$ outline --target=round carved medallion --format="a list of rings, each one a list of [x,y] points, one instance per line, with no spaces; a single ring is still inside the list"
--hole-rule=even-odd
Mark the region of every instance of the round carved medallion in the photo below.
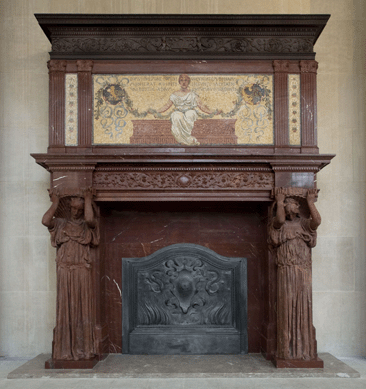
[[[177,181],[179,185],[180,186],[184,187],[188,186],[191,182],[191,178],[185,175],[183,175],[179,177]]]

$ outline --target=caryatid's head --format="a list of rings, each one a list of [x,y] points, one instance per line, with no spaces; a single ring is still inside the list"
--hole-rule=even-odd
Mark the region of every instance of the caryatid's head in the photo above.
[[[81,218],[84,212],[84,199],[80,197],[72,197],[70,202],[71,214],[72,219],[77,219]]]
[[[286,215],[287,218],[291,220],[298,215],[299,215],[300,211],[299,210],[300,205],[299,204],[295,199],[291,198],[286,198],[284,204]]]

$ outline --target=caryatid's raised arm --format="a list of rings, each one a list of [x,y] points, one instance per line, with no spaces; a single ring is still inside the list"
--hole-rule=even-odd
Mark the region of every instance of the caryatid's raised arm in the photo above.
[[[52,203],[52,204],[48,210],[47,210],[42,219],[42,224],[47,227],[49,228],[53,228],[54,226],[54,216],[59,204],[59,197],[55,192],[51,191],[50,192],[50,196]]]
[[[315,199],[317,194],[317,189],[309,189],[308,192],[307,197],[307,201],[310,212],[311,217],[310,226],[313,230],[317,229],[321,223],[321,217],[314,203],[315,203]]]
[[[91,190],[86,190],[84,194],[84,198],[85,202],[84,205],[84,214],[85,220],[89,227],[94,228],[96,227],[97,221],[95,217],[95,213],[93,207],[93,201],[92,199],[93,195]]]
[[[277,208],[276,216],[274,217],[273,226],[274,228],[278,229],[282,227],[286,220],[286,214],[284,205],[284,201],[286,197],[284,193],[283,194],[281,190],[278,190],[275,195],[276,202]]]

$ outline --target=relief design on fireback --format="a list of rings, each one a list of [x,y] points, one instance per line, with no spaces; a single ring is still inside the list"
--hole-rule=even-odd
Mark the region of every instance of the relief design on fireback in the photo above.
[[[138,271],[138,298],[137,321],[138,325],[173,325],[177,324],[184,325],[232,325],[231,299],[232,271],[218,269],[196,258],[176,257],[165,261],[149,271]]]

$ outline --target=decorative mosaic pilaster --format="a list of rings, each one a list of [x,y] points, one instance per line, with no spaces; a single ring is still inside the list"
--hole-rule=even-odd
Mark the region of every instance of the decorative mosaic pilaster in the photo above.
[[[301,145],[301,135],[300,98],[300,74],[288,74],[288,87],[289,105],[288,109],[289,127],[289,141],[290,145],[299,146]]]
[[[78,146],[78,86],[77,73],[73,74],[66,74],[65,85],[65,95],[66,99],[65,106],[65,146]]]

